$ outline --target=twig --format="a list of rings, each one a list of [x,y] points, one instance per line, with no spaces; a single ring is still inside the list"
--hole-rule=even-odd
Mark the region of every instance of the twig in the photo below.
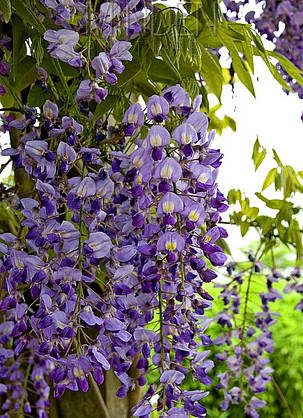
[[[273,377],[272,380],[272,381],[275,388],[287,412],[289,417],[292,418],[294,418],[294,415],[292,413],[288,403],[286,399],[279,386],[274,379]]]
[[[0,174],[1,174],[11,161],[11,159],[9,159],[9,160],[5,162],[5,163],[1,165],[0,170]]]

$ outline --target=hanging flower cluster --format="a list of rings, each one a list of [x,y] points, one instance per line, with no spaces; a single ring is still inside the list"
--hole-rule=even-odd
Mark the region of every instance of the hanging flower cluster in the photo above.
[[[26,117],[5,122],[7,129],[17,128],[21,137],[18,147],[4,150],[3,155],[11,156],[15,169],[22,166],[33,181],[33,194],[15,203],[22,217],[20,236],[7,233],[1,235],[1,268],[4,292],[0,305],[4,320],[1,325],[1,392],[8,397],[3,407],[7,417],[14,410],[29,413],[33,407],[39,417],[46,416],[49,405],[50,381],[54,383],[54,398],[60,397],[66,389],[87,391],[89,375],[99,384],[103,383],[104,370],[113,369],[122,384],[116,395],[122,397],[137,384],[145,385],[145,375],[152,366],[159,370],[157,410],[162,411],[162,416],[191,415],[205,417],[206,410],[198,401],[208,394],[202,391],[182,391],[182,382],[188,374],[206,386],[211,382],[206,373],[214,366],[203,347],[212,343],[203,326],[204,311],[210,307],[212,298],[203,287],[217,276],[209,267],[208,261],[216,266],[222,266],[227,258],[215,241],[226,236],[225,230],[217,225],[221,212],[227,209],[226,200],[217,188],[216,179],[222,156],[220,151],[209,148],[215,131],[207,133],[208,119],[199,109],[201,100],[199,95],[191,105],[188,94],[178,85],[165,90],[162,95],[149,97],[146,115],[138,103],[133,103],[126,112],[122,124],[121,151],[112,151],[105,160],[102,148],[89,146],[84,127],[70,116],[59,117],[57,105],[47,100],[42,109],[43,114],[38,127],[34,109],[26,109]],[[141,403],[133,410],[134,416],[148,416],[153,409],[150,399],[156,388],[150,387]],[[132,363],[139,370],[137,382],[128,373]],[[140,129],[144,125],[149,129],[146,138],[140,140]],[[28,393],[35,392],[34,403]]]
[[[248,416],[255,418],[260,417],[256,410],[265,406],[266,402],[257,398],[258,394],[264,392],[274,370],[269,366],[270,360],[267,355],[272,353],[274,344],[270,328],[277,322],[275,318],[280,314],[270,309],[270,304],[283,297],[273,285],[284,276],[274,267],[268,274],[265,267],[251,252],[248,256],[250,266],[242,269],[235,263],[229,263],[226,267],[230,278],[226,284],[215,284],[216,287],[222,288],[220,295],[224,304],[222,311],[217,313],[210,321],[216,321],[224,330],[223,334],[213,340],[216,345],[223,348],[216,356],[216,361],[226,363],[226,370],[218,375],[219,381],[217,388],[222,389],[225,398],[220,407],[223,411],[227,410],[231,404],[244,404],[245,411]],[[252,289],[258,292],[260,300],[260,310],[253,306],[250,301]],[[265,282],[265,286],[261,285]]]

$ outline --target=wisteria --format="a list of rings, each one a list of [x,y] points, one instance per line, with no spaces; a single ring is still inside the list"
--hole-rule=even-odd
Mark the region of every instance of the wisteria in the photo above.
[[[48,100],[44,105],[40,127],[34,126],[35,119],[19,119],[9,122],[8,129],[17,128],[22,135],[18,149],[8,148],[2,154],[11,156],[15,167],[23,167],[36,184],[32,197],[22,198],[15,206],[23,215],[24,240],[11,234],[1,234],[3,288],[5,293],[0,305],[5,318],[2,324],[2,349],[1,376],[6,382],[2,390],[9,396],[3,410],[17,410],[29,408],[27,388],[35,389],[37,400],[31,405],[39,416],[45,416],[49,403],[49,379],[55,383],[54,397],[60,397],[66,389],[87,391],[89,374],[101,385],[105,371],[112,367],[122,384],[116,396],[123,396],[137,384],[145,385],[144,375],[153,364],[159,371],[158,403],[156,407],[165,416],[175,416],[183,402],[184,414],[205,415],[206,409],[197,401],[207,394],[203,391],[182,391],[182,382],[188,373],[207,385],[207,373],[214,365],[206,359],[208,352],[202,348],[211,344],[203,325],[204,310],[210,307],[212,298],[203,288],[203,283],[211,281],[217,275],[207,266],[206,258],[214,265],[223,265],[226,257],[215,241],[227,235],[223,228],[216,226],[221,212],[227,209],[226,201],[217,188],[216,178],[223,154],[209,148],[215,132],[207,133],[208,120],[205,114],[193,109],[177,99],[170,105],[163,96],[152,96],[148,102],[146,116],[139,104],[132,104],[124,115],[125,149],[131,145],[132,152],[112,151],[108,163],[104,163],[102,148],[89,147],[83,136],[83,126],[67,116],[59,117],[57,106]],[[149,402],[154,390],[152,386],[134,412],[134,416],[147,416],[155,407]],[[178,119],[177,126],[171,131],[157,123],[169,118]],[[127,372],[134,361],[140,372],[137,382],[130,378]],[[150,131],[145,139],[140,139],[138,130],[144,123]],[[177,90],[181,99],[188,95],[177,85],[166,92]],[[24,386],[24,370],[26,363],[30,372]]]
[[[279,320],[280,313],[274,310],[276,300],[282,300],[283,296],[275,286],[280,283],[284,289],[284,294],[295,290],[302,294],[302,287],[300,269],[296,268],[293,272],[283,274],[275,267],[270,268],[259,261],[262,257],[261,244],[256,253],[248,252],[248,260],[240,263],[230,262],[226,265],[227,275],[225,280],[214,285],[221,290],[219,296],[223,303],[223,307],[221,311],[216,312],[214,316],[209,318],[209,323],[217,323],[221,328],[213,342],[220,350],[215,356],[216,361],[225,365],[225,370],[218,374],[219,382],[216,386],[225,395],[219,409],[226,411],[230,405],[243,404],[246,415],[255,418],[259,417],[258,410],[265,406],[266,402],[257,396],[266,391],[268,385],[271,381],[274,370],[271,366],[269,354],[274,352],[274,344],[271,327]],[[302,304],[300,300],[295,309],[302,310]]]

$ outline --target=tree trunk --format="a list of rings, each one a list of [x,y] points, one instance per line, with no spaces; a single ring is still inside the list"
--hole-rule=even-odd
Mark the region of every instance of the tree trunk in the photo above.
[[[51,399],[50,418],[105,418],[103,413],[101,411],[100,405],[96,394],[90,384],[90,388],[87,393],[66,391],[62,398],[57,400]],[[99,390],[105,402],[110,418],[132,418],[131,408],[137,404],[142,396],[142,389],[138,386],[136,386],[135,390],[129,392],[128,396],[123,399],[116,397],[116,393],[121,384],[111,369],[110,371],[106,372],[104,385],[99,386]]]

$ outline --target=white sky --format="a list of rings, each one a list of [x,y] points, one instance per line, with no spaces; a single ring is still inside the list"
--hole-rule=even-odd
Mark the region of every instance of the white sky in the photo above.
[[[303,102],[293,93],[286,95],[271,75],[260,59],[255,59],[255,71],[254,82],[256,94],[256,98],[240,83],[235,84],[234,95],[229,86],[225,86],[222,98],[223,107],[219,110],[222,117],[226,113],[237,121],[237,132],[232,132],[229,128],[223,132],[222,136],[217,136],[214,145],[222,150],[224,154],[223,163],[221,167],[218,182],[222,192],[227,193],[231,189],[241,189],[250,199],[252,203],[262,208],[262,213],[270,215],[275,212],[262,205],[261,201],[253,195],[256,191],[261,192],[263,181],[268,171],[277,164],[272,158],[271,148],[275,148],[284,165],[293,165],[295,170],[303,170],[303,123],[300,118],[303,111]],[[257,136],[261,145],[267,149],[268,155],[255,174],[251,158],[253,146]],[[256,235],[251,233],[242,238],[237,228],[233,227],[228,229],[230,234],[229,241],[234,248],[246,246],[248,242],[255,239]],[[273,185],[262,193],[267,197],[272,198],[282,198],[275,191]],[[296,204],[303,206],[303,196],[297,196]]]

